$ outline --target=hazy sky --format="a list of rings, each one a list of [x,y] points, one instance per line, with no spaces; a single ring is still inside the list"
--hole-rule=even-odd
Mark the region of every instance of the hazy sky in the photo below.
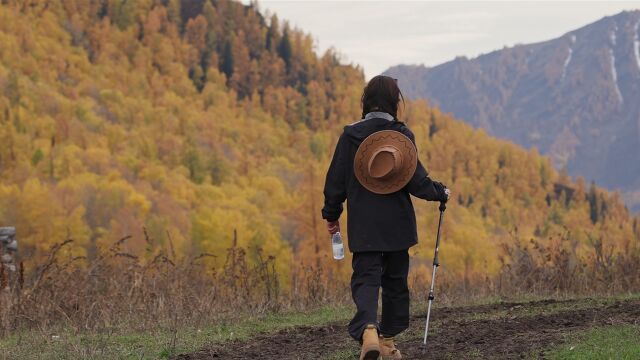
[[[462,55],[470,57],[520,43],[529,43],[551,39],[604,17],[615,14],[623,10],[640,9],[640,1],[610,2],[587,2],[583,1],[553,2],[512,1],[508,2],[457,1],[437,2],[414,1],[302,1],[262,0],[258,2],[261,10],[275,12],[281,20],[288,20],[290,24],[313,35],[320,53],[331,47],[335,47],[345,60],[363,66],[367,79],[380,73],[390,66],[402,63],[413,64],[436,65]]]

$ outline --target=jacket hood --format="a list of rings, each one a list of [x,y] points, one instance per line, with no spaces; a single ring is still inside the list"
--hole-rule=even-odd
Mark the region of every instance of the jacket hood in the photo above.
[[[348,140],[358,146],[359,146],[362,141],[370,135],[378,131],[385,130],[397,130],[402,123],[396,120],[389,120],[382,118],[374,118],[366,120],[362,120],[344,127],[344,133]]]

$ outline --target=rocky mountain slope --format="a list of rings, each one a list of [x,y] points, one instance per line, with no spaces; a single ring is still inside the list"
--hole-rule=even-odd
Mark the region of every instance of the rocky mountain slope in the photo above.
[[[558,168],[566,168],[572,176],[579,176],[614,190],[621,190],[628,205],[632,210],[640,211],[640,101],[640,10],[610,16],[549,41],[506,48],[471,59],[462,57],[434,67],[401,65],[390,68],[385,73],[398,78],[410,98],[426,98],[446,112],[450,112],[474,126],[483,128],[493,135],[511,140],[526,147],[537,147],[541,152],[549,155]]]

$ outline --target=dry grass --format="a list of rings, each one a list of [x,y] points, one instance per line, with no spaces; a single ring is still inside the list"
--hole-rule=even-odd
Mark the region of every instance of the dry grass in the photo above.
[[[274,266],[276,259],[263,254],[259,248],[245,249],[234,246],[227,250],[223,264],[219,269],[210,265],[211,254],[201,254],[194,257],[177,258],[169,246],[168,250],[148,249],[141,255],[128,253],[121,250],[130,237],[125,237],[97,255],[95,259],[65,256],[65,248],[70,247],[74,241],[67,240],[52,247],[47,257],[31,271],[24,271],[24,267],[13,276],[1,275],[6,289],[0,294],[0,331],[4,337],[17,330],[42,330],[64,327],[75,333],[108,331],[124,328],[133,333],[162,329],[174,335],[168,347],[174,346],[179,329],[187,327],[206,327],[221,321],[251,315],[312,308],[323,305],[349,303],[348,279],[342,279],[321,266],[300,267],[294,271],[288,287],[283,289]],[[495,278],[479,277],[462,281],[444,272],[438,275],[437,284],[438,303],[449,303],[456,298],[470,300],[491,297],[514,297],[531,294],[540,296],[612,294],[640,291],[640,251],[633,249],[615,254],[600,242],[594,240],[591,255],[579,258],[567,233],[549,240],[545,245],[532,240],[526,247],[519,240],[504,246],[502,272]],[[414,299],[425,299],[430,281],[430,274],[414,274],[410,278]]]
[[[551,294],[564,293],[579,295],[588,295],[601,294],[610,295],[640,291],[640,248],[628,246],[621,251],[615,251],[614,246],[607,246],[602,238],[590,239],[590,249],[585,257],[577,255],[578,245],[567,229],[565,232],[549,238],[547,244],[531,239],[526,247],[517,239],[504,247],[504,255],[501,259],[502,263],[502,270],[496,281],[495,288],[498,293],[503,294],[516,292],[523,293]]]
[[[44,329],[61,326],[76,332],[113,329],[125,327],[132,331],[144,331],[161,327],[176,331],[183,326],[198,327],[241,316],[311,308],[346,299],[348,287],[343,287],[318,267],[300,267],[293,278],[291,287],[285,292],[281,289],[279,277],[275,270],[275,257],[265,256],[260,248],[245,249],[235,246],[227,249],[223,265],[219,268],[212,266],[215,255],[206,253],[191,257],[178,258],[173,252],[170,240],[168,250],[152,249],[152,241],[147,238],[148,248],[144,254],[132,254],[122,250],[129,237],[124,237],[89,261],[86,257],[70,257],[65,250],[73,246],[72,238],[53,245],[45,258],[30,271],[10,275],[0,274],[4,290],[0,292],[0,335],[4,336],[17,329]]]

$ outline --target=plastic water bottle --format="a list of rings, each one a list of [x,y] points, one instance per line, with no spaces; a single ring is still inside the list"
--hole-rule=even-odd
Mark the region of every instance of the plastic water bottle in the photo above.
[[[333,255],[334,259],[338,260],[342,260],[344,257],[344,248],[342,238],[340,232],[336,232],[336,233],[332,235],[332,239]]]

